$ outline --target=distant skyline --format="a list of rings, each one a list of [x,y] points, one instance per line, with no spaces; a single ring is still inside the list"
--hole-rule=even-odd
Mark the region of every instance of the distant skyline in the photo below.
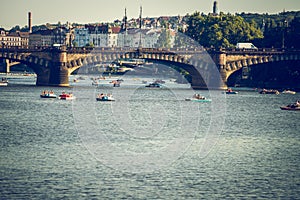
[[[0,27],[4,28],[8,30],[17,25],[23,27],[27,25],[28,21],[28,12],[32,12],[32,22],[33,26],[49,23],[55,23],[59,22],[64,23],[68,22],[73,23],[83,23],[81,24],[104,22],[112,22],[117,19],[121,20],[124,15],[124,10],[126,7],[128,19],[134,18],[138,18],[139,14],[139,7],[143,6],[143,17],[175,16],[179,15],[183,16],[187,14],[191,14],[197,11],[207,14],[212,12],[213,4],[214,0],[110,0],[51,0],[0,0],[1,4],[0,11]],[[285,11],[300,11],[300,0],[218,0],[218,12],[230,13],[234,14],[243,12],[248,13],[263,13],[276,14]]]

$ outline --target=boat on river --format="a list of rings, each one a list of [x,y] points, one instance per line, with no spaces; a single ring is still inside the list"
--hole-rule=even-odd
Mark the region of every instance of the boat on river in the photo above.
[[[153,82],[155,83],[151,83],[145,86],[145,87],[154,88],[160,88],[161,86],[161,84],[157,83]]]
[[[185,101],[201,102],[211,102],[211,99],[207,99],[207,98],[198,94],[194,94],[192,98],[186,98]]]
[[[281,94],[296,94],[296,92],[294,91],[289,90],[285,90],[281,92],[283,93]]]
[[[77,98],[71,93],[64,93],[64,91],[61,95],[60,94],[58,98],[62,100],[72,100]]]
[[[57,95],[53,93],[55,92],[52,91],[48,91],[44,90],[40,95],[41,98],[57,98]]]
[[[278,90],[270,89],[271,90],[263,89],[258,93],[263,94],[276,94],[276,95],[280,94]]]
[[[198,102],[211,102],[211,99],[205,99],[207,98],[203,99],[191,98],[186,98],[185,101],[189,101]]]
[[[7,79],[3,77],[0,82],[0,86],[8,86],[8,80]]]
[[[234,91],[230,88],[228,89],[223,93],[228,94],[238,94],[238,92],[236,91]]]
[[[280,107],[282,111],[283,110],[287,110],[296,111],[300,111],[300,101],[299,100],[294,103],[290,104],[286,106],[282,106]]]
[[[98,101],[115,101],[115,100],[112,96],[111,94],[106,94],[108,95],[101,93],[103,94],[99,94],[96,99]]]

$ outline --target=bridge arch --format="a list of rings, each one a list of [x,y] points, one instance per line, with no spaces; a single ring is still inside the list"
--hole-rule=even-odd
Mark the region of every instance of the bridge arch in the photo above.
[[[250,67],[250,68],[254,66],[269,63],[279,62],[286,61],[293,61],[300,60],[300,56],[298,52],[294,52],[294,53],[283,54],[279,54],[271,55],[273,54],[260,55],[248,56],[234,60],[228,61],[226,62],[226,66],[224,67],[226,76],[225,77],[225,82],[227,82],[228,78],[234,73],[239,70]]]
[[[147,62],[158,63],[166,65],[174,69],[180,73],[182,70],[187,72],[189,74],[189,78],[186,80],[191,83],[191,85],[194,89],[198,89],[219,88],[222,81],[218,73],[212,76],[214,69],[216,70],[215,64],[209,55],[204,53],[200,55],[188,56],[184,55],[184,56],[171,52],[167,52],[161,53],[162,52],[144,51],[130,51],[128,52],[98,53],[93,54],[93,51],[87,56],[83,58],[80,58],[69,61],[67,65],[71,70],[72,72],[84,66],[100,64],[104,62],[113,62],[119,59],[142,59]]]

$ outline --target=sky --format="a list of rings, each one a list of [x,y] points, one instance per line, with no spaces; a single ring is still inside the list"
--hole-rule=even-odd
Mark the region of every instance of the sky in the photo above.
[[[139,7],[142,6],[143,10],[143,17],[173,16],[191,14],[197,11],[207,14],[212,12],[212,9],[214,0],[0,0],[0,27],[10,30],[9,29],[17,25],[24,27],[28,22],[28,12],[32,12],[32,25],[40,25],[48,23],[64,23],[68,22],[73,23],[81,23],[85,24],[89,23],[112,22],[117,19],[122,19],[124,15],[124,10],[126,7],[128,19],[133,18],[138,18],[139,14]],[[218,4],[218,11],[235,14],[243,12],[248,13],[265,13],[274,14],[284,11],[300,11],[300,0],[217,0]]]

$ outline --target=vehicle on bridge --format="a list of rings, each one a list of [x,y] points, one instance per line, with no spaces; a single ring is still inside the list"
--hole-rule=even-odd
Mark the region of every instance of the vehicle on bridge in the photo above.
[[[236,46],[237,49],[250,49],[257,50],[258,48],[251,43],[237,43]]]

